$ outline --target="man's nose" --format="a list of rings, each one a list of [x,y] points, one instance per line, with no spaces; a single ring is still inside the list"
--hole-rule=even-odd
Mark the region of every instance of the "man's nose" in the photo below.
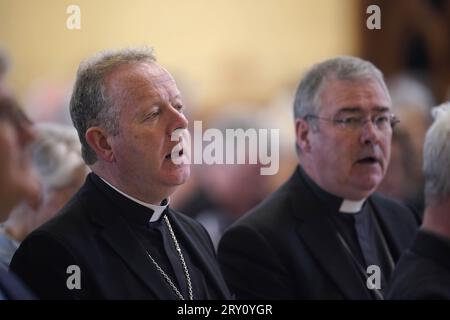
[[[380,131],[373,122],[372,120],[368,120],[363,124],[362,128],[360,140],[363,145],[370,144],[375,144],[380,141],[379,140],[379,136],[381,133]]]
[[[170,123],[168,127],[168,135],[171,136],[173,132],[177,129],[186,129],[188,126],[188,121],[184,114],[177,109],[172,106],[170,106]]]

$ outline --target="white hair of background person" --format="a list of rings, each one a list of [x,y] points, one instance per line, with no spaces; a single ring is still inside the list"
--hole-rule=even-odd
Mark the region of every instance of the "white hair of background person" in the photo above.
[[[64,187],[72,183],[75,170],[85,165],[81,156],[81,147],[76,130],[72,127],[53,123],[38,123],[35,127],[38,134],[38,138],[33,144],[31,148],[33,163],[41,178],[44,188],[51,189]]]
[[[450,101],[432,109],[431,113],[434,119],[434,122],[427,132],[425,139],[424,150],[424,157],[423,170],[425,178],[425,195],[427,204],[439,202],[450,196]]]
[[[425,119],[430,116],[429,112],[430,108],[435,104],[435,100],[431,91],[423,82],[412,76],[406,73],[403,73],[393,78],[386,82],[390,93],[394,112],[405,111],[415,111],[423,114]]]

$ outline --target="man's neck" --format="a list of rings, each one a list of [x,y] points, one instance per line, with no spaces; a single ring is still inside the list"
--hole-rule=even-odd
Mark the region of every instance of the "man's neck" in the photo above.
[[[433,232],[450,239],[450,196],[449,198],[434,204],[428,206],[425,212],[422,227],[427,230]]]
[[[111,174],[109,171],[102,168],[91,167],[92,171],[112,186],[121,192],[138,200],[146,203],[156,205],[160,205],[163,200],[167,198],[171,194],[168,192],[157,192],[156,188],[152,188],[151,193],[143,190],[139,190],[138,186],[133,186],[122,182],[115,174]],[[148,186],[152,185],[149,182]]]
[[[318,170],[321,170],[315,165],[311,164],[311,159],[306,157],[302,159],[299,157],[301,167],[308,177],[318,186],[323,190],[336,197],[351,201],[352,202],[362,202],[369,197],[372,192],[368,192],[354,188],[348,188],[344,185],[339,185],[333,189],[331,188],[330,184],[326,185],[320,178],[324,174],[319,174]]]

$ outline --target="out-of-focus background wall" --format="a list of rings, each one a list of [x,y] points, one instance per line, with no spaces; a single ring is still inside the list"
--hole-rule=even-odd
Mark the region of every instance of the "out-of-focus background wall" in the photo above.
[[[394,136],[391,170],[380,189],[386,193],[421,207],[422,183],[420,172],[423,137],[429,121],[429,107],[450,97],[450,0],[226,0],[78,0],[74,1],[52,0],[0,0],[0,45],[11,58],[12,66],[6,81],[35,121],[71,122],[68,116],[68,103],[77,67],[81,60],[102,49],[147,45],[155,48],[158,61],[174,75],[185,98],[190,120],[204,120],[204,127],[280,128],[280,170],[276,176],[260,176],[258,166],[247,165],[221,166],[194,165],[192,179],[172,199],[173,206],[183,209],[219,233],[224,226],[258,203],[289,176],[296,164],[292,111],[293,93],[303,71],[312,64],[336,55],[356,55],[371,60],[385,72],[393,98],[395,111],[403,121]],[[381,8],[381,30],[371,30],[366,27],[367,7],[374,4]],[[81,13],[81,29],[70,30],[65,26],[70,14],[66,12],[69,5],[78,5]]]
[[[227,0],[78,0],[72,1],[50,0],[0,0],[0,40],[14,59],[14,71],[10,76],[10,83],[22,98],[28,94],[31,86],[43,81],[73,80],[79,60],[101,49],[146,44],[155,48],[158,60],[172,72],[189,82],[199,108],[214,108],[236,100],[256,102],[264,102],[276,95],[278,90],[292,81],[296,81],[301,71],[310,64],[331,55],[357,53],[357,2],[353,0],[338,1],[334,0]],[[66,26],[66,8],[71,4],[77,4],[81,10],[81,30],[68,30]]]

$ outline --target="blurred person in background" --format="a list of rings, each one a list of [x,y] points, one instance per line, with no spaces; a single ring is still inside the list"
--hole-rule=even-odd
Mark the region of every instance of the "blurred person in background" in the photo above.
[[[39,194],[39,184],[36,176],[31,167],[31,157],[28,147],[35,137],[35,133],[31,123],[23,112],[17,105],[15,101],[0,94],[0,222],[5,221],[14,207],[22,201],[26,200],[34,204]],[[31,295],[13,275],[0,270],[0,300],[5,299],[32,299]]]
[[[2,152],[0,152],[1,159],[0,166],[2,169],[0,176],[0,222],[5,221],[13,208],[24,199],[33,204],[37,203],[40,188],[36,174],[30,165],[31,161],[31,157],[29,153],[29,144],[34,140],[36,135],[31,122],[28,117],[22,110],[17,103],[10,95],[10,91],[5,84],[4,80],[9,67],[9,59],[5,52],[0,47],[0,94],[1,104],[0,115],[2,135]]]
[[[8,56],[4,50],[0,46],[0,96],[5,96],[9,95],[9,90],[5,84],[5,78],[10,66],[10,61]]]
[[[425,179],[425,192],[426,208],[422,225],[417,234],[412,246],[401,258],[391,281],[388,296],[393,299],[450,299],[450,102],[433,109],[435,121],[427,132],[424,145],[423,164],[423,171]]]
[[[197,167],[197,180],[198,184],[192,198],[181,206],[179,210],[198,220],[208,231],[216,248],[224,230],[245,213],[258,204],[270,193],[271,176],[260,175],[261,163],[252,164],[248,163],[251,146],[246,141],[246,149],[247,159],[245,164],[205,164]],[[216,120],[211,121],[209,127],[219,130],[225,138],[227,129],[232,130],[241,129],[246,132],[250,129],[257,130],[261,127],[256,121],[247,120],[251,117],[242,112],[239,116],[218,115]],[[223,154],[226,154],[226,147],[224,142]],[[237,149],[236,143],[234,155]]]
[[[203,180],[206,193],[213,205],[197,214],[196,219],[204,225],[209,232],[216,249],[223,233],[231,224],[261,202],[268,194],[269,181],[270,177],[260,175],[261,164],[240,164],[228,165],[224,164],[222,165],[213,165],[205,168]]]
[[[30,147],[32,163],[38,174],[41,185],[41,193],[39,203],[34,208],[24,201],[13,209],[8,219],[0,227],[0,267],[8,268],[12,257],[21,242],[29,233],[55,215],[81,186],[87,173],[87,169],[81,157],[81,146],[75,128],[67,126],[49,123],[35,125],[37,138]]]
[[[401,123],[397,127],[392,139],[392,148],[390,165],[386,175],[379,187],[378,191],[386,195],[397,199],[412,207],[422,216],[424,207],[424,196],[423,194],[424,184],[422,172],[422,164],[423,144],[426,132],[431,122],[430,113],[429,111],[434,102],[433,96],[428,88],[421,82],[412,76],[407,74],[403,74],[391,79],[388,84],[392,99],[394,113],[401,119]]]
[[[377,190],[387,196],[398,199],[406,204],[413,205],[417,200],[418,211],[419,213],[421,207],[420,203],[422,198],[421,194],[423,189],[418,190],[421,184],[418,185],[416,180],[414,179],[417,175],[416,166],[420,159],[414,158],[415,153],[413,147],[410,137],[404,129],[395,127],[397,128],[393,133],[391,145],[391,160],[385,177]],[[419,198],[414,199],[414,195]]]

